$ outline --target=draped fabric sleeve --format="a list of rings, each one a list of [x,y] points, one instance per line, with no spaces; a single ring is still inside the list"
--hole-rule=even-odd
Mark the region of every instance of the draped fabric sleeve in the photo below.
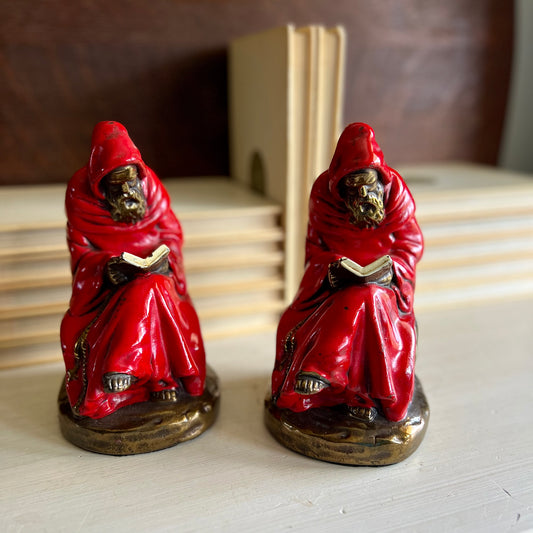
[[[106,267],[107,263],[112,256],[112,252],[96,250],[82,234],[69,225],[68,230],[68,243],[71,254],[71,265],[73,277],[73,290],[70,305],[70,311],[72,315],[79,316],[94,312],[105,300],[107,293]]]
[[[323,299],[330,288],[328,280],[328,266],[343,256],[331,250],[323,237],[322,233],[324,214],[324,199],[327,190],[329,177],[326,170],[315,182],[311,192],[309,206],[309,220],[307,232],[305,251],[305,270],[293,306],[307,309],[318,305]]]
[[[299,308],[308,309],[318,305],[330,291],[330,287],[328,279],[328,268],[330,264],[341,258],[341,255],[333,252],[323,245],[311,225],[309,228],[306,246],[307,256],[304,273],[301,283],[294,302]]]
[[[186,296],[187,290],[185,271],[183,261],[182,249],[183,239],[183,234],[181,226],[177,218],[169,208],[159,222],[159,227],[161,231],[161,240],[167,244],[171,251],[169,258],[169,265],[176,283],[178,293],[182,296]]]
[[[398,306],[400,311],[406,313],[412,312],[415,286],[415,273],[416,263],[421,259],[423,248],[423,239],[421,231],[414,216],[413,216],[398,230],[393,233],[394,240],[393,247],[390,253],[393,260],[393,266],[394,274],[392,287],[397,297]]]

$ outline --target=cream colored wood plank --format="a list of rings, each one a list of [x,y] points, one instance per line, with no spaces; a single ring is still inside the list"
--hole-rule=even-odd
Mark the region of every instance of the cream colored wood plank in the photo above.
[[[213,268],[201,271],[191,271],[187,273],[187,283],[190,291],[194,294],[198,294],[199,291],[203,291],[205,286],[209,289],[215,287],[228,287],[229,291],[232,285],[247,282],[253,283],[256,280],[270,279],[283,282],[283,273],[280,258],[274,262],[254,263],[243,263],[239,265],[232,265],[228,268],[223,268],[219,269]]]
[[[452,268],[446,268],[430,270],[422,270],[417,277],[417,294],[428,291],[454,289],[472,286],[490,286],[513,280],[523,280],[527,282],[533,280],[533,254],[528,258],[513,258],[512,260],[493,263],[486,263],[481,267],[477,265],[469,265]]]
[[[4,306],[0,307],[0,321],[8,321],[14,319],[30,317],[35,317],[61,313],[65,313],[69,305],[68,299],[64,300],[66,301],[54,303],[47,303],[39,305],[23,305],[19,303],[13,306]]]
[[[276,257],[283,253],[283,234],[281,233],[268,240],[256,240],[247,242],[241,239],[234,243],[224,241],[220,243],[205,246],[191,247],[185,247],[183,251],[185,264],[187,268],[196,268],[203,264],[210,264],[219,265],[221,260],[226,264],[243,264],[243,259],[248,258],[253,260],[264,257]],[[273,238],[279,236],[279,238]]]
[[[66,220],[62,220],[58,227],[39,229],[34,228],[15,231],[10,231],[0,232],[0,257],[6,257],[13,251],[16,255],[27,254],[30,250],[32,253],[39,252],[56,253],[61,250],[66,249]]]
[[[38,308],[45,307],[49,305],[54,306],[58,304],[68,304],[71,292],[70,282],[56,287],[44,287],[36,289],[30,288],[23,288],[19,290],[7,291],[0,292],[0,313],[4,316],[8,314],[10,309],[22,309],[26,307],[33,308]]]
[[[216,338],[222,336],[234,335],[238,336],[250,331],[256,331],[264,328],[268,328],[274,330],[277,326],[281,312],[278,308],[274,310],[268,310],[252,312],[245,315],[240,314],[216,316],[204,319],[200,318],[202,329],[202,335],[207,335],[207,338]]]
[[[290,36],[294,29],[291,25],[236,39],[230,44],[229,57],[230,160],[232,177],[249,186],[252,182],[252,159],[256,152],[262,160],[267,179],[265,184],[267,195],[285,205],[286,199],[287,154],[289,138],[287,119],[289,113],[287,92],[291,81],[289,77],[289,44]]]
[[[0,279],[0,293],[4,291],[10,291],[30,289],[36,289],[56,287],[60,287],[70,285],[71,281],[71,275],[68,269],[62,269],[62,272],[49,273],[46,277],[40,276],[36,277],[23,275],[8,279]]]
[[[467,309],[480,304],[503,305],[509,300],[523,300],[533,297],[533,280],[524,278],[517,279],[512,279],[500,280],[499,283],[464,286],[457,288],[445,287],[441,290],[429,290],[416,292],[415,301],[415,311],[421,311],[447,309]]]
[[[417,164],[398,167],[399,171],[406,181],[415,198],[426,199],[437,199],[441,198],[445,200],[456,198],[462,194],[476,193],[482,196],[487,190],[490,197],[499,193],[505,195],[507,187],[516,188],[523,187],[530,190],[533,188],[533,176],[526,174],[512,171],[493,166],[461,162],[443,162],[441,163]],[[434,195],[437,190],[439,195]]]
[[[228,339],[248,335],[256,334],[266,332],[272,334],[276,331],[278,320],[276,317],[272,317],[272,319],[261,321],[254,323],[248,324],[245,322],[238,322],[232,327],[228,326],[212,330],[208,329],[207,330],[205,335],[203,334],[204,341],[211,341],[223,339]]]
[[[12,239],[8,246],[0,248],[0,264],[15,260],[20,261],[24,261],[56,259],[62,258],[68,260],[69,255],[64,234],[61,241],[56,244],[26,244],[22,247],[17,239]]]
[[[208,218],[204,217],[196,219],[182,220],[182,224],[185,243],[196,237],[205,238],[213,235],[227,235],[231,238],[232,235],[242,232],[244,229],[249,232],[256,231],[258,232],[279,229],[281,224],[279,215],[275,214],[257,214],[246,216],[242,213],[234,212],[225,218],[219,217]]]
[[[59,328],[60,320],[54,320],[50,319],[50,324],[48,327],[41,329],[35,329],[25,332],[14,332],[10,334],[4,334],[0,335],[0,354],[13,348],[35,345],[36,346],[45,343],[54,342],[56,339],[59,345]]]
[[[226,295],[245,292],[252,292],[262,290],[282,290],[284,287],[283,279],[269,277],[267,278],[247,280],[237,283],[205,285],[188,288],[193,299],[197,299],[215,296]]]
[[[401,174],[406,180],[417,203],[417,217],[422,226],[429,223],[436,223],[460,220],[493,219],[497,217],[504,217],[533,214],[533,180],[532,176],[483,165],[450,162],[450,163],[413,165],[400,168]]]
[[[51,228],[64,227],[64,205],[66,185],[43,185],[33,186],[26,185],[22,186],[0,186],[0,204],[2,208],[0,215],[0,232],[17,231],[27,228]]]
[[[439,205],[424,204],[422,201],[418,202],[419,208],[417,208],[417,219],[421,225],[452,222],[457,220],[468,221],[499,217],[507,217],[511,214],[516,216],[521,215],[530,216],[532,211],[533,199],[533,194],[525,194],[523,190],[520,188],[515,191],[516,195],[514,198],[507,198],[507,203],[504,198],[494,197],[483,203],[479,201],[479,196],[477,199],[472,196],[463,198],[461,202],[449,203],[443,203]]]
[[[533,243],[527,240],[508,240],[499,242],[496,247],[492,242],[485,242],[473,243],[462,245],[461,244],[443,247],[426,249],[425,254],[417,268],[420,271],[448,268],[471,265],[478,265],[481,269],[484,264],[493,263],[500,263],[515,259],[527,259],[531,260],[533,256]]]
[[[462,221],[422,225],[422,229],[426,248],[431,248],[469,242],[493,242],[496,247],[500,240],[521,238],[528,241],[533,240],[533,213],[529,215],[524,215],[520,217],[490,218],[466,222]]]
[[[188,258],[185,262],[186,273],[202,274],[205,279],[209,279],[214,274],[222,270],[240,270],[244,269],[250,271],[254,269],[254,267],[271,266],[281,267],[283,265],[284,253],[279,250],[268,253],[264,253],[252,255],[237,255],[223,256],[219,253],[219,257],[202,257]]]
[[[286,265],[285,272],[286,296],[287,302],[296,290],[299,283],[300,266],[303,262],[301,243],[302,233],[302,219],[307,209],[308,197],[306,193],[306,179],[309,172],[310,140],[311,122],[313,118],[311,114],[313,96],[311,92],[313,81],[313,71],[316,58],[316,40],[313,36],[314,31],[311,26],[294,29],[289,40],[289,78],[288,97],[289,101],[287,121],[289,130],[289,137],[287,157],[288,170],[286,177],[286,191],[287,199],[285,203],[284,224],[286,239]],[[315,57],[312,56],[315,49]]]
[[[278,299],[274,301],[249,300],[242,304],[238,305],[227,305],[216,307],[204,307],[201,305],[197,307],[198,314],[203,322],[216,318],[225,317],[240,317],[241,322],[246,322],[246,318],[251,314],[268,313],[272,316],[274,314],[280,314],[285,307],[282,297],[278,297]]]
[[[310,182],[309,190],[317,176],[328,168],[338,139],[340,135],[342,126],[342,97],[344,84],[345,58],[345,31],[341,26],[330,28],[318,27],[318,35],[319,41],[318,52],[319,56],[318,65],[319,72],[317,94],[317,134],[315,147],[316,155],[315,175]]]
[[[189,221],[196,219],[211,218],[222,219],[239,215],[247,217],[252,217],[256,215],[281,215],[280,205],[251,190],[248,186],[238,182],[228,177],[196,177],[192,178],[169,178],[162,181],[172,200],[172,207],[180,220],[185,224]]]
[[[50,259],[34,258],[23,260],[16,260],[0,262],[0,286],[10,280],[17,280],[23,278],[47,278],[61,275],[70,278],[70,268],[69,259],[68,255],[63,257]]]
[[[220,310],[236,308],[243,309],[247,309],[251,304],[260,306],[264,305],[269,308],[283,301],[283,287],[276,283],[274,284],[269,283],[265,285],[259,284],[254,284],[246,287],[244,291],[233,290],[232,292],[210,293],[194,297],[193,301],[196,309],[200,315],[205,315],[217,314],[221,312]]]
[[[28,344],[4,349],[0,349],[0,370],[46,364],[52,362],[61,362],[63,361],[59,339],[56,338],[50,342],[39,342],[35,344]]]
[[[187,249],[200,247],[215,246],[223,246],[241,243],[270,242],[279,242],[283,240],[283,232],[280,227],[275,227],[249,230],[245,228],[241,225],[239,231],[223,231],[205,232],[201,234],[185,236],[184,253]]]

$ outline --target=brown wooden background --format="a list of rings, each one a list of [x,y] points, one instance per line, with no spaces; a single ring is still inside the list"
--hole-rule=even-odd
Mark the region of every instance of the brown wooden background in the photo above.
[[[226,51],[228,42],[235,37],[285,23],[345,25],[349,39],[344,121],[366,121],[373,125],[390,164],[451,159],[496,163],[510,76],[513,4],[510,0],[248,0],[40,0],[19,0],[0,4],[0,184],[62,182],[87,161],[92,128],[97,121],[112,119],[124,122],[147,162],[162,176],[227,174],[228,162]]]

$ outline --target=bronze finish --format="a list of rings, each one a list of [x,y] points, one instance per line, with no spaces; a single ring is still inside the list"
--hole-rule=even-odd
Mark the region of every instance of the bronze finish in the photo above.
[[[351,174],[346,175],[341,181],[339,188],[340,194],[344,201],[347,208],[352,215],[351,222],[358,227],[365,228],[377,227],[384,220],[384,191],[383,186],[375,169],[370,168]]]
[[[265,422],[272,435],[282,444],[292,450],[315,459],[347,465],[381,466],[394,464],[405,459],[415,451],[423,439],[429,418],[429,407],[420,382],[416,378],[414,396],[405,419],[399,422],[392,422],[379,415],[372,421],[359,420],[350,415],[347,406],[317,408],[299,413],[276,407],[269,394],[265,401]]]
[[[104,192],[108,205],[111,216],[114,221],[134,224],[140,221],[144,217],[147,207],[147,201],[143,191],[140,179],[135,164],[123,167],[119,167],[108,174],[104,181]]]
[[[60,428],[64,437],[80,448],[99,453],[118,456],[145,453],[160,450],[197,437],[209,428],[214,422],[218,413],[219,403],[219,395],[218,378],[212,369],[208,367],[204,393],[198,397],[191,396],[182,391],[177,391],[176,400],[162,401],[150,401],[127,406],[101,419],[94,419],[76,416],[72,410],[66,394],[65,383],[62,384],[58,398]]]

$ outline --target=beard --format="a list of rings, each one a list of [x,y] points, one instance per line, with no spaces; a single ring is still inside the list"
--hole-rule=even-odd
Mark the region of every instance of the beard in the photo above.
[[[351,223],[361,228],[371,228],[376,227],[384,220],[384,206],[383,201],[379,196],[371,195],[367,195],[364,199],[359,197],[351,198],[346,202],[346,206],[351,214]]]
[[[146,199],[142,192],[136,189],[130,189],[127,195],[111,196],[107,199],[110,209],[110,214],[114,221],[132,224],[139,222],[143,217],[146,211],[147,206]]]

